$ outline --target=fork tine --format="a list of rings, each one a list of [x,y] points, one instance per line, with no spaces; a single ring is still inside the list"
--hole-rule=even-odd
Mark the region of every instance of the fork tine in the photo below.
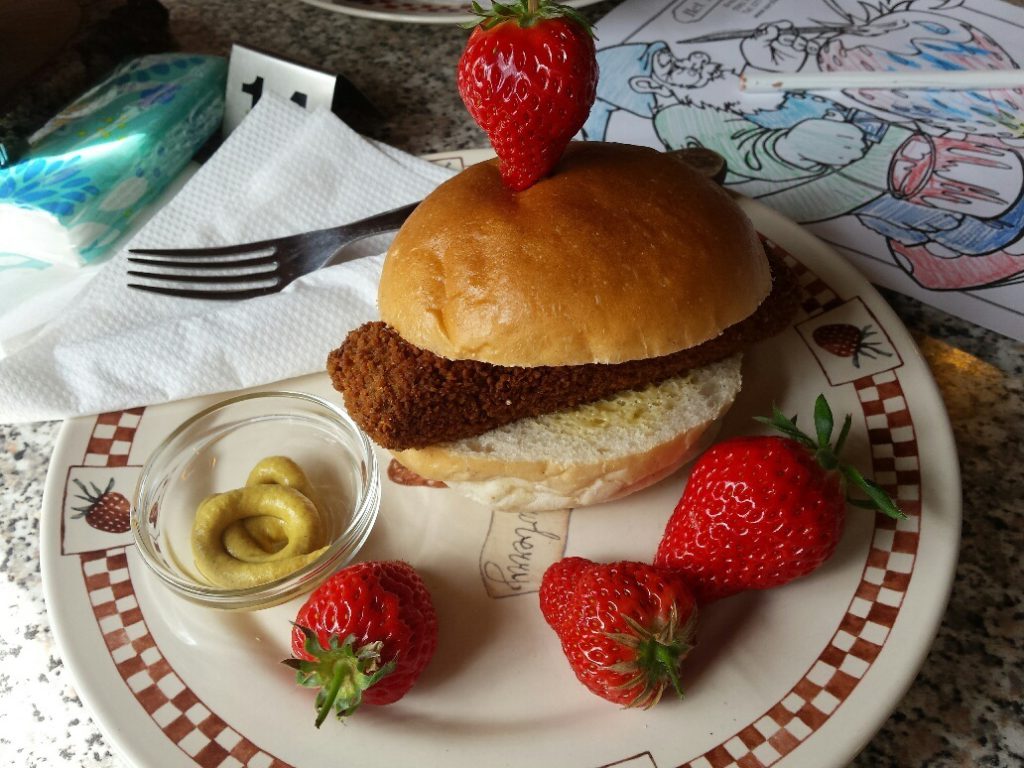
[[[274,285],[257,288],[224,291],[206,290],[193,290],[129,283],[127,287],[143,291],[174,297],[194,299],[227,300],[241,300],[270,294],[278,291],[278,286]]]
[[[198,261],[187,258],[162,259],[145,257],[141,258],[131,256],[126,259],[131,263],[151,267],[164,267],[198,269],[231,269],[266,265],[275,263],[278,259],[276,254],[272,253],[267,255],[245,259],[230,260]]]
[[[276,284],[278,275],[275,271],[251,272],[240,274],[201,275],[189,274],[175,274],[147,272],[135,270],[127,270],[128,275],[145,279],[185,283],[209,284],[226,283],[249,283],[274,278]]]
[[[211,247],[170,249],[148,248],[131,248],[128,252],[132,254],[144,256],[159,256],[175,258],[182,258],[189,257],[200,258],[222,256],[239,255],[262,250],[273,249],[282,239],[258,241],[250,243]]]

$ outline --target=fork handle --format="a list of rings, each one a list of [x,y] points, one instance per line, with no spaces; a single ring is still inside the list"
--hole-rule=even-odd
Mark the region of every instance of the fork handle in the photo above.
[[[418,206],[420,201],[383,212],[341,227],[342,231],[346,229],[353,238],[360,238],[384,233],[398,228]]]
[[[307,236],[322,236],[326,239],[335,239],[340,246],[371,236],[388,232],[399,228],[412,212],[419,205],[419,201],[393,209],[350,223],[307,233]]]
[[[325,253],[319,265],[321,267],[334,263],[334,259],[344,247],[368,237],[397,230],[419,204],[418,200],[417,202],[393,209],[347,224],[308,232],[301,236],[308,243],[313,243],[315,248]]]

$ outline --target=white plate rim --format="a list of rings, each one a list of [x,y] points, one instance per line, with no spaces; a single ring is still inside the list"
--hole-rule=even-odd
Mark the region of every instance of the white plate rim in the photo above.
[[[936,563],[925,597],[919,599],[911,644],[900,648],[901,657],[887,673],[883,683],[874,682],[872,716],[851,724],[834,715],[773,764],[787,768],[806,766],[824,767],[822,752],[802,745],[820,741],[828,730],[827,752],[830,766],[844,767],[871,738],[912,683],[940,625],[954,578],[962,509],[959,470],[952,430],[939,391],[913,341],[899,346],[904,366],[913,365],[918,371],[913,380],[917,404],[930,399],[931,407],[927,408],[929,440],[920,448],[932,455],[945,457],[941,468],[930,481],[941,485],[929,507],[943,524],[941,538],[929,537]],[[83,426],[94,424],[96,416],[66,421],[61,427],[44,490],[40,536],[43,588],[54,634],[78,692],[115,748],[137,766],[165,765],[161,758],[152,758],[153,743],[136,743],[134,734],[120,726],[118,713],[103,695],[103,686],[111,680],[96,681],[97,667],[76,645],[76,611],[82,613],[83,605],[69,605],[60,586],[59,563],[63,497],[68,480],[68,462],[62,460],[73,441],[81,442]],[[742,203],[761,231],[793,253],[814,254],[814,259],[825,259],[833,272],[842,276],[843,287],[855,297],[870,297],[871,310],[884,330],[901,332],[911,339],[901,321],[863,277],[822,241],[760,203],[742,199]],[[433,159],[467,165],[492,155],[487,149],[437,154]],[[898,619],[907,612],[898,613],[890,630],[905,629]],[[863,684],[853,692],[859,696],[869,693]],[[882,642],[881,652],[891,649],[893,644]],[[195,765],[189,758],[182,765]]]

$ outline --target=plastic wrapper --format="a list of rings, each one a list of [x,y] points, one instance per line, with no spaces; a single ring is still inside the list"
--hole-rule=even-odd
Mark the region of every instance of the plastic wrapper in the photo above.
[[[126,63],[63,110],[30,138],[30,149],[15,165],[0,171],[0,276],[5,270],[41,268],[47,264],[81,265],[101,260],[149,202],[156,198],[220,126],[224,108],[225,59],[181,53],[144,56]]]

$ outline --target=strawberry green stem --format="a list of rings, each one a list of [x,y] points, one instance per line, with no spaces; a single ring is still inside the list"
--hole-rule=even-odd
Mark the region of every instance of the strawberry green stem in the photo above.
[[[687,645],[667,645],[655,642],[648,663],[651,674],[661,681],[667,677],[678,696],[682,698],[684,694],[678,671],[679,666],[682,659],[691,648]]]
[[[524,29],[529,28],[546,20],[557,19],[566,19],[575,22],[593,38],[593,29],[585,17],[574,8],[551,0],[520,0],[501,2],[494,2],[486,9],[476,0],[472,0],[471,11],[475,18],[462,24],[464,28],[471,29],[478,26],[488,30],[503,22],[514,22]]]
[[[668,622],[650,630],[628,615],[623,614],[622,618],[631,631],[608,634],[610,638],[633,651],[633,660],[613,664],[610,669],[630,677],[621,687],[631,689],[636,694],[627,706],[650,708],[660,699],[668,681],[680,698],[684,695],[679,673],[681,663],[693,648],[696,628],[696,610],[691,611],[686,621],[680,626],[678,611],[674,605],[670,608]]]
[[[327,685],[318,694],[316,704],[318,714],[315,724],[318,729],[332,709],[336,709],[339,718],[347,717],[355,712],[362,700],[362,694],[388,672],[392,668],[377,668],[370,674],[364,673],[361,668],[359,654],[344,653],[333,659],[333,670]]]
[[[842,462],[839,456],[849,433],[852,420],[850,415],[845,416],[838,439],[833,447],[831,440],[834,424],[833,413],[824,395],[819,394],[815,403],[814,414],[816,441],[801,431],[796,425],[796,417],[787,417],[777,407],[773,407],[771,418],[755,416],[755,420],[773,427],[787,437],[799,443],[812,452],[817,462],[827,471],[839,471],[847,490],[851,487],[866,495],[868,499],[856,499],[847,494],[847,501],[855,506],[876,509],[894,519],[901,519],[907,516],[883,488],[873,481],[865,477],[853,466]]]
[[[304,649],[314,660],[287,659],[283,663],[296,670],[296,680],[300,685],[320,688],[316,698],[317,717],[315,723],[318,729],[333,709],[340,720],[354,713],[362,703],[362,694],[385,676],[393,671],[396,665],[394,660],[381,664],[382,643],[378,641],[356,647],[354,634],[340,641],[336,635],[331,636],[326,648],[322,646],[316,634],[308,628],[299,626],[305,637]]]
[[[317,696],[317,717],[314,725],[319,728],[333,707],[341,687],[343,680],[348,677],[345,673],[347,671],[343,665],[335,665],[334,673],[327,688],[322,691],[322,694]]]

